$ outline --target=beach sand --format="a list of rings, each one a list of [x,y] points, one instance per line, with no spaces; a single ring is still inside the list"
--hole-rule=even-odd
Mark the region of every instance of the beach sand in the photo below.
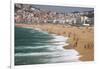
[[[64,46],[65,49],[73,49],[77,50],[80,54],[81,55],[80,60],[83,61],[93,61],[94,59],[94,27],[78,27],[72,26],[66,25],[68,26],[56,24],[15,24],[15,26],[20,27],[24,27],[35,28],[39,28],[44,31],[48,31],[47,32],[55,34],[60,35],[67,37],[69,37],[68,41],[69,43],[69,45],[68,46]]]

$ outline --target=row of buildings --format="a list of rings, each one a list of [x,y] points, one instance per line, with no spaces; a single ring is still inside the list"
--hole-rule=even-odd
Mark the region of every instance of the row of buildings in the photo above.
[[[42,8],[37,8],[31,5],[25,4],[15,4],[15,23],[24,23],[28,24],[35,23],[47,23],[60,24],[64,24],[68,25],[66,24],[73,25],[94,25],[94,11],[89,11],[79,12],[65,13],[61,13],[50,11],[40,9]]]

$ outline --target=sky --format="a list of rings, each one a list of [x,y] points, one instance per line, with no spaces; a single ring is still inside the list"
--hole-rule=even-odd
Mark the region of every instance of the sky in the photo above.
[[[59,6],[47,5],[33,5],[33,7],[39,8],[45,10],[51,11],[64,13],[68,13],[76,11],[82,12],[84,11],[88,11],[95,10],[93,8],[85,7],[77,7],[65,6]]]

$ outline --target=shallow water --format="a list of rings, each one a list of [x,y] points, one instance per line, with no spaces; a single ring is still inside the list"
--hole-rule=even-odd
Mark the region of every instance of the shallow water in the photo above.
[[[36,64],[52,63],[70,62],[80,61],[79,60],[79,55],[78,57],[79,53],[76,50],[72,49],[64,49],[63,46],[66,45],[66,42],[68,38],[66,38],[62,36],[58,36],[54,34],[50,34],[46,32],[42,31],[38,29],[22,28],[15,27],[15,65],[21,65]]]

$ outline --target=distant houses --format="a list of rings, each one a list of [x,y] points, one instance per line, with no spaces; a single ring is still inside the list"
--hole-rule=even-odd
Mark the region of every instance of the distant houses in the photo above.
[[[15,23],[24,23],[28,24],[35,23],[42,23],[40,24],[44,23],[48,23],[59,24],[63,24],[68,25],[66,24],[73,25],[78,26],[76,25],[85,26],[89,26],[94,25],[94,11],[90,11],[78,12],[78,11],[70,13],[60,13],[49,11],[42,10],[41,8],[38,8],[32,7],[32,5],[23,4],[25,5],[21,4],[15,4]]]

